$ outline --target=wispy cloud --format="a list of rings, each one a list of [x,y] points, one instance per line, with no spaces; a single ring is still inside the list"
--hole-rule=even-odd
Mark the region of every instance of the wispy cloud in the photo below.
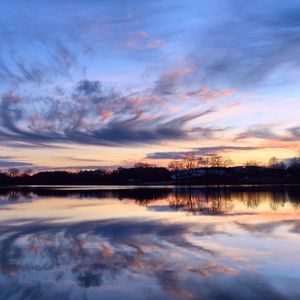
[[[218,18],[214,18],[212,22],[207,24],[207,26],[201,27],[194,37],[198,42],[191,54],[191,58],[196,65],[195,69],[199,79],[209,82],[222,82],[232,85],[254,85],[262,82],[268,78],[279,69],[287,67],[287,70],[298,69],[300,61],[299,57],[300,43],[298,35],[300,27],[300,6],[298,1],[275,2],[270,0],[263,1],[263,2],[255,0],[245,4],[238,1],[233,1],[222,3],[222,12],[217,5],[217,9],[211,13],[218,13]]]
[[[167,115],[153,107],[153,102],[157,99],[150,95],[123,95],[114,89],[102,87],[101,82],[84,80],[77,83],[69,97],[60,98],[48,96],[34,98],[26,96],[21,96],[11,92],[3,95],[0,104],[0,122],[1,126],[0,137],[3,143],[8,142],[20,142],[32,144],[74,143],[96,145],[133,145],[157,143],[170,140],[185,140],[201,134],[198,127],[189,127],[188,122],[200,118],[213,112],[213,108],[177,115]],[[162,102],[159,108],[165,107]]]
[[[30,167],[34,165],[32,163],[17,161],[15,160],[19,158],[18,157],[12,156],[0,156],[0,167],[4,168],[21,167]]]
[[[186,97],[191,98],[197,99],[203,101],[212,101],[220,99],[229,97],[235,94],[236,90],[234,88],[230,88],[221,90],[217,90],[211,89],[205,87],[201,87],[200,89],[186,93]]]
[[[269,127],[267,127],[259,126],[259,127],[252,129],[247,130],[238,134],[235,140],[249,139],[253,138],[257,139],[261,139],[275,141],[288,142],[292,142],[299,141],[300,137],[300,126],[293,127],[282,130],[279,132]]]
[[[187,155],[193,154],[198,155],[205,155],[215,153],[231,152],[236,151],[245,151],[256,150],[261,149],[261,147],[249,146],[214,146],[212,147],[208,147],[194,148],[189,151],[185,151],[163,152],[156,152],[147,154],[146,158],[151,159],[180,159]]]

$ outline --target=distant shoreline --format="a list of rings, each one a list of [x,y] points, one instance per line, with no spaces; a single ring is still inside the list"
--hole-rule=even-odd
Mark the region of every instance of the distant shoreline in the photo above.
[[[183,188],[201,188],[205,189],[207,188],[211,189],[242,188],[279,188],[300,187],[300,183],[276,184],[278,183],[262,184],[194,184],[190,185],[186,184],[180,184],[176,185],[171,183],[167,184],[158,184],[160,183],[150,184],[145,183],[141,184],[99,184],[95,185],[81,184],[42,184],[14,185],[0,185],[0,189],[36,189],[58,188],[75,188],[98,189],[114,189],[119,188],[134,189],[136,188],[141,189],[147,189],[164,188],[168,189]]]
[[[82,171],[74,173],[63,171],[51,171],[34,173],[29,171],[23,173],[16,169],[12,169],[8,172],[4,173],[0,173],[0,186],[24,186],[41,185],[52,186],[90,185],[105,186],[105,185],[118,186],[167,186],[171,185],[178,186],[204,186],[208,187],[215,186],[225,186],[248,185],[254,186],[273,185],[283,186],[284,185],[296,185],[300,184],[300,164],[293,167],[283,168],[261,167],[222,167],[200,168],[193,168],[181,170],[172,170],[167,168],[150,166],[139,166],[127,169],[121,168],[111,171],[104,170]]]

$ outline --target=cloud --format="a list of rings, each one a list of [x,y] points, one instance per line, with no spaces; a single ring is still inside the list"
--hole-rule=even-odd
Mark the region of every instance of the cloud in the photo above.
[[[69,161],[75,161],[79,162],[77,161],[86,162],[100,162],[104,160],[95,159],[81,158],[80,158],[69,156],[63,158]]]
[[[59,167],[43,166],[35,167],[35,171],[69,171],[88,170],[97,170],[102,169],[100,170],[109,169],[116,169],[120,166],[118,165],[99,165],[94,164],[96,165],[78,165],[63,167]],[[86,160],[82,160],[83,162]]]
[[[161,35],[160,24],[156,23],[155,19],[166,13],[162,11],[162,5],[148,4],[146,10],[144,5],[129,4],[125,7],[108,2],[98,3],[90,0],[87,4],[81,1],[76,1],[70,10],[69,1],[52,2],[48,1],[41,3],[31,0],[29,6],[17,1],[9,3],[0,3],[3,17],[0,23],[0,37],[7,42],[0,45],[0,81],[10,85],[45,84],[58,79],[67,79],[77,78],[78,73],[89,71],[94,61],[101,62],[108,57],[117,61],[121,58],[134,60],[155,59],[159,54],[159,50],[167,43]],[[173,5],[164,4],[165,9],[171,9]],[[128,14],[127,9],[133,13]]]
[[[160,152],[156,152],[147,154],[146,158],[151,159],[180,159],[187,155],[193,154],[198,155],[205,155],[213,153],[219,153],[235,151],[249,151],[254,150],[261,149],[261,147],[249,146],[250,147],[244,146],[217,146],[213,147],[208,147],[194,148],[190,151]]]
[[[22,84],[34,84],[39,86],[43,83],[46,83],[59,77],[69,77],[71,68],[76,66],[77,62],[76,54],[71,50],[66,41],[60,41],[59,38],[49,39],[45,34],[41,41],[38,35],[34,37],[30,49],[32,51],[36,51],[43,54],[41,57],[37,56],[31,56],[26,53],[28,49],[22,49],[23,45],[19,45],[16,38],[16,42],[12,35],[8,37],[0,31],[0,36],[4,39],[11,39],[13,41],[8,48],[0,48],[0,82],[14,86],[18,86]],[[30,43],[31,38],[25,42]],[[29,47],[28,43],[26,46]]]
[[[300,140],[300,126],[295,127],[289,128],[288,128],[287,132],[288,130],[288,132],[292,137],[293,138],[291,139]]]
[[[269,0],[263,2],[256,0],[251,4],[241,5],[240,1],[225,2],[218,0],[216,5],[209,5],[205,0],[200,9],[195,9],[195,5],[169,2],[134,5],[130,2],[125,8],[110,2],[98,3],[90,0],[86,6],[81,0],[73,4],[74,9],[70,9],[68,1],[39,3],[35,1],[28,7],[15,1],[11,4],[3,3],[1,7],[4,17],[0,25],[0,35],[6,42],[0,49],[0,79],[13,82],[21,82],[25,81],[40,83],[58,75],[69,76],[73,69],[86,68],[86,58],[96,57],[100,61],[104,57],[128,59],[138,61],[154,62],[164,66],[165,62],[174,65],[174,56],[178,61],[184,57],[194,68],[189,77],[194,83],[201,81],[208,82],[215,86],[218,81],[225,82],[231,86],[260,83],[281,68],[297,70],[300,62],[298,55],[300,44],[298,37],[300,4],[295,0],[282,2]],[[157,81],[157,89],[169,93],[168,88],[163,88],[167,83],[176,81],[170,73]],[[172,44],[166,53],[156,50],[168,44]],[[186,13],[190,17],[191,23],[187,22]]]
[[[6,168],[19,167],[30,167],[34,165],[32,163],[16,161],[14,160],[18,157],[12,156],[0,156],[0,167]]]
[[[263,139],[276,141],[287,142],[299,141],[300,137],[300,126],[293,127],[285,129],[282,133],[278,133],[273,130],[269,127],[259,126],[256,128],[247,130],[238,134],[235,138],[235,140],[249,139],[254,138],[259,139]]]
[[[246,86],[260,84],[268,78],[275,72],[280,69],[295,70],[299,69],[300,59],[298,54],[300,50],[299,30],[300,28],[300,7],[299,2],[294,0],[284,2],[267,0],[262,2],[257,0],[244,4],[239,1],[229,1],[225,5],[220,3],[222,10],[217,5],[215,10],[209,12],[219,15],[203,27],[192,37],[197,41],[195,47],[190,57],[195,63],[198,79],[213,83],[220,82],[229,84]],[[288,71],[285,75],[289,76]]]
[[[198,90],[186,93],[186,96],[189,98],[193,98],[204,101],[212,101],[220,99],[229,97],[235,94],[236,90],[232,88],[230,88],[222,90],[217,90],[209,89],[205,87],[203,87],[199,89]]]
[[[144,31],[140,31],[128,37],[126,41],[126,46],[130,49],[137,50],[154,49],[162,47],[165,43],[164,40],[160,39],[155,39],[151,38],[149,34]]]
[[[6,168],[19,167],[28,167],[35,166],[31,163],[28,163],[15,161],[0,161],[0,167]]]
[[[23,96],[10,92],[3,95],[0,102],[0,140],[4,143],[18,142],[36,145],[67,143],[74,143],[96,145],[118,146],[123,145],[136,145],[156,143],[173,140],[186,140],[196,136],[204,136],[199,127],[189,127],[189,122],[214,112],[213,107],[188,113],[166,115],[163,111],[168,104],[152,94],[143,93],[132,95],[124,95],[112,88],[104,88],[99,81],[93,81],[83,80],[76,83],[70,96],[45,96],[35,97]],[[160,105],[155,106],[156,102]]]
[[[98,94],[102,92],[101,85],[99,81],[95,80],[86,80],[86,79],[78,82],[75,89],[79,94],[83,94],[85,96],[89,96],[97,93]]]
[[[160,77],[156,82],[153,89],[154,93],[160,95],[168,95],[175,94],[178,89],[180,86],[184,81],[189,74],[193,71],[192,68],[188,67],[177,67],[179,68],[174,68],[166,71],[162,73]]]

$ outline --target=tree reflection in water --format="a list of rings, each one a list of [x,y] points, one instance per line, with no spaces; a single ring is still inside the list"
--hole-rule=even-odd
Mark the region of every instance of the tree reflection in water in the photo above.
[[[262,203],[267,203],[271,209],[275,211],[283,207],[289,202],[295,209],[299,207],[300,201],[300,187],[295,186],[282,188],[274,187],[257,187],[252,187],[202,188],[190,188],[186,187],[174,188],[169,187],[155,188],[132,188],[128,189],[125,187],[113,190],[101,189],[101,187],[92,190],[82,189],[43,188],[9,189],[0,189],[0,205],[6,202],[7,200],[13,202],[30,201],[39,197],[48,197],[52,196],[56,197],[93,198],[105,199],[106,198],[116,198],[120,200],[129,199],[135,201],[138,205],[148,206],[158,200],[165,200],[169,205],[169,207],[177,211],[185,211],[191,214],[221,215],[234,209],[235,202],[243,203],[248,208],[257,209]]]
[[[164,199],[168,201],[169,207],[177,211],[185,211],[191,214],[216,215],[220,215],[228,213],[234,209],[235,203],[243,203],[247,208],[256,209],[261,205],[266,203],[271,210],[275,211],[283,207],[289,202],[295,209],[299,207],[300,203],[300,192],[298,187],[280,190],[273,190],[271,187],[263,189],[247,188],[243,191],[235,188],[216,188],[212,189],[188,188],[176,188],[166,195]],[[138,203],[147,206],[158,199],[140,199],[132,198]]]
[[[174,196],[169,199],[169,203],[170,207],[176,210],[183,210],[188,212],[192,214],[198,214],[219,215],[224,213],[229,210],[233,209],[233,204],[231,199],[229,195],[225,193],[218,189],[210,192],[206,191],[205,192],[198,190],[191,190],[180,192],[177,191]]]

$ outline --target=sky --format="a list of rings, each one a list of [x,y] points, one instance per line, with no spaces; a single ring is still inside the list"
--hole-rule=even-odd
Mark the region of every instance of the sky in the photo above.
[[[139,160],[165,166],[170,159],[179,158],[188,153],[199,155],[215,153],[231,158],[236,166],[252,159],[265,164],[273,155],[283,160],[298,155],[300,148],[300,123],[299,119],[300,103],[300,2],[296,0],[255,0],[251,1],[235,0],[138,1],[96,0],[12,0],[0,2],[0,170],[13,167],[40,169],[76,169],[111,168],[117,166],[130,166]]]

